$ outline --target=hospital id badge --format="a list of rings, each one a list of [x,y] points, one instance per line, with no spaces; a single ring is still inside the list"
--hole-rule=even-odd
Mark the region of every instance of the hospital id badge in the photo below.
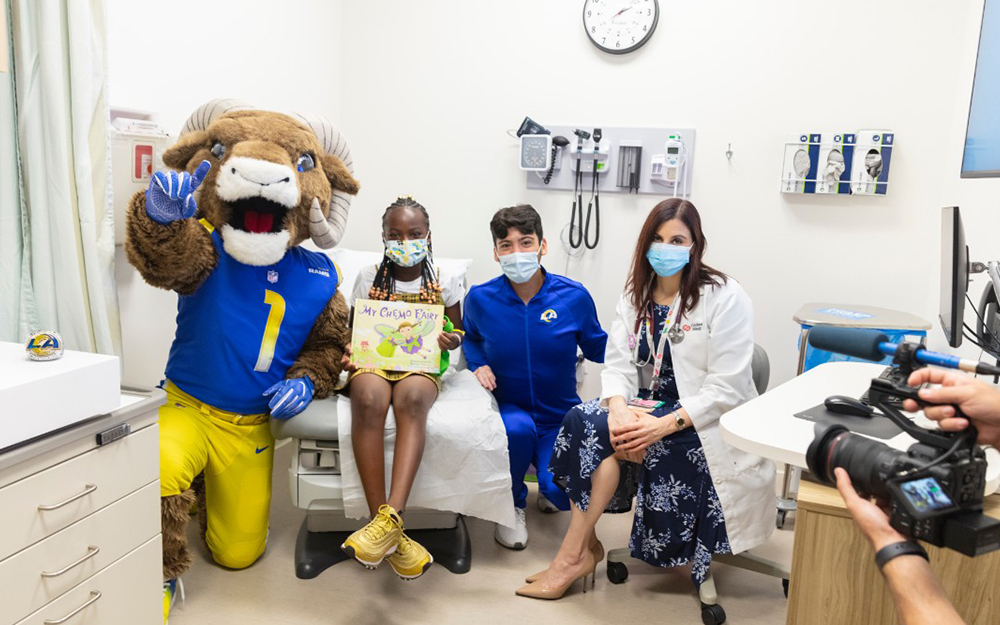
[[[664,405],[664,402],[650,399],[635,398],[627,402],[627,405],[644,409],[654,410]]]

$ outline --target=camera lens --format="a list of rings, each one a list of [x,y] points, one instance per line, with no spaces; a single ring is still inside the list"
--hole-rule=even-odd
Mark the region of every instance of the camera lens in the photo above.
[[[888,498],[889,494],[885,481],[897,460],[907,454],[870,439],[853,433],[841,425],[829,425],[817,424],[815,436],[807,451],[806,458],[809,470],[823,482],[833,484],[835,480],[834,469],[840,467],[846,470],[856,490],[875,497]]]

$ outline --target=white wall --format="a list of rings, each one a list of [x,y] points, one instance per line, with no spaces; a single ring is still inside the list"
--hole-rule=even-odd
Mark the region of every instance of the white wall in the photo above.
[[[771,354],[773,383],[794,374],[797,330],[791,316],[804,302],[815,301],[878,305],[936,318],[942,172],[958,173],[950,146],[960,144],[965,131],[956,127],[957,106],[967,106],[968,86],[961,78],[972,69],[967,47],[977,9],[958,2],[845,0],[833,6],[790,0],[717,3],[659,0],[663,15],[653,39],[635,54],[616,58],[600,52],[587,41],[581,22],[581,2],[537,2],[473,3],[450,0],[433,3],[351,3],[344,6],[344,128],[353,148],[363,189],[353,208],[345,246],[378,249],[381,210],[398,194],[411,194],[430,209],[437,255],[473,257],[473,282],[496,276],[487,224],[496,208],[528,201],[541,212],[551,244],[569,218],[571,198],[566,192],[528,191],[516,163],[517,143],[506,134],[527,114],[542,123],[593,126],[678,126],[698,129],[692,198],[702,213],[710,246],[708,261],[740,280],[756,303],[756,338]],[[777,191],[784,143],[789,133],[803,130],[849,130],[886,127],[897,133],[888,198],[785,196]],[[596,298],[602,322],[610,324],[640,223],[659,197],[603,196],[604,229],[599,250],[569,264],[556,243],[546,266],[583,282]],[[734,155],[730,163],[724,153],[731,142]]]
[[[171,132],[178,132],[191,112],[210,99],[225,97],[242,99],[264,109],[313,111],[339,121],[342,112],[341,3],[318,0],[174,0],[168,3],[140,3],[123,0],[106,0],[109,25],[109,68],[112,105],[154,111]]]
[[[279,4],[268,0],[174,0],[168,4],[108,0],[110,105],[155,112],[164,126],[176,135],[189,115],[201,104],[219,97],[239,98],[262,108],[321,113],[337,123],[342,114],[341,3],[322,0],[283,0]],[[156,384],[162,377],[175,326],[176,295],[148,287],[128,263],[122,247],[116,252],[116,269],[122,314],[124,383]]]
[[[710,244],[709,262],[740,279],[756,302],[756,337],[770,352],[775,383],[794,374],[797,329],[790,316],[807,300],[880,305],[936,319],[940,206],[961,203],[975,259],[1000,258],[990,236],[1000,218],[992,209],[1000,181],[957,179],[983,0],[947,4],[929,0],[843,1],[834,8],[790,0],[755,3],[696,3],[661,0],[662,18],[653,40],[637,53],[619,58],[600,53],[585,39],[580,18],[581,2],[474,3],[444,0],[433,3],[286,1],[276,10],[272,2],[174,2],[168,11],[138,3],[108,0],[112,104],[156,111],[168,127],[178,129],[190,111],[209,98],[231,96],[276,109],[298,108],[323,112],[341,125],[353,145],[361,183],[344,246],[378,250],[380,213],[397,194],[411,194],[431,209],[437,255],[472,257],[474,283],[496,275],[487,223],[495,209],[527,200],[541,211],[552,246],[547,267],[584,282],[595,296],[603,323],[610,323],[639,225],[658,197],[605,195],[603,240],[598,250],[568,264],[555,239],[568,220],[570,197],[566,192],[527,191],[515,161],[517,143],[506,134],[527,114],[547,124],[681,126],[698,129],[692,198],[702,211]],[[784,140],[798,130],[850,130],[886,126],[898,134],[888,198],[796,197],[777,193]],[[125,331],[143,339],[129,365],[146,381],[160,374],[172,333],[173,296],[153,294],[118,258]],[[943,347],[940,331],[934,329],[932,345]],[[731,142],[732,162],[723,154]]]

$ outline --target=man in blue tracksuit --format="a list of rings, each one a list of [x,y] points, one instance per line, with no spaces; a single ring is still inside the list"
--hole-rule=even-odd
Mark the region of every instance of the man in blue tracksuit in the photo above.
[[[544,271],[539,260],[548,251],[539,214],[529,205],[520,205],[499,210],[491,221],[495,260],[499,262],[504,275],[472,288],[467,296],[463,317],[466,333],[464,348],[468,365],[483,386],[495,394],[507,432],[516,518],[515,527],[496,526],[495,540],[510,549],[523,549],[527,543],[525,513],[527,488],[523,479],[531,463],[536,466],[540,493],[539,506],[543,511],[568,510],[570,501],[554,482],[548,468],[556,436],[566,411],[581,402],[576,390],[577,348],[592,362],[603,363],[607,336],[600,326],[592,297],[580,283]]]

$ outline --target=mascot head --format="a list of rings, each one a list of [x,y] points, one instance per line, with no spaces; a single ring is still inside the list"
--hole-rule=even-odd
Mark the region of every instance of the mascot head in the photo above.
[[[226,252],[241,263],[262,266],[278,263],[288,249],[311,237],[316,245],[325,249],[335,246],[343,235],[352,196],[358,192],[360,186],[353,176],[353,163],[347,143],[330,122],[322,118],[283,114],[258,110],[235,100],[215,100],[199,108],[188,120],[177,143],[163,154],[164,163],[171,168],[193,172],[204,159],[213,166],[196,193],[200,214],[220,232]]]

